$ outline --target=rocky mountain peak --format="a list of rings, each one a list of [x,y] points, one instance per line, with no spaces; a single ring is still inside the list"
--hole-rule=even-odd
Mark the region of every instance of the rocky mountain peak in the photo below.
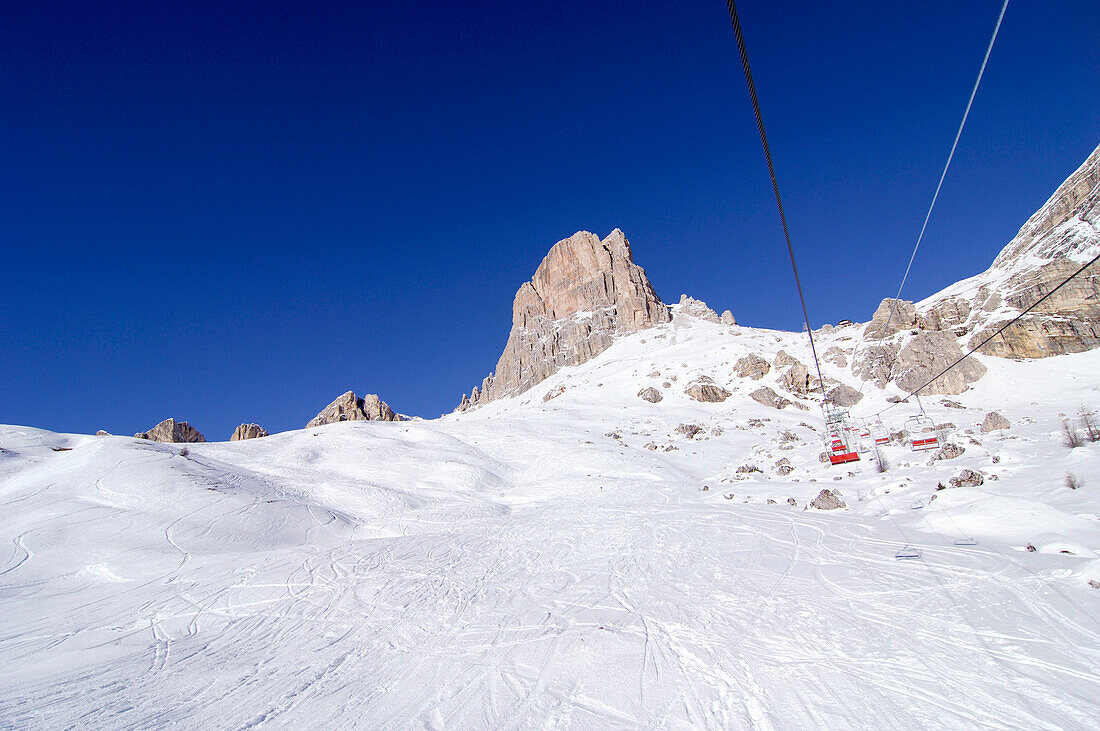
[[[146,432],[136,433],[133,437],[167,443],[198,443],[206,441],[204,436],[187,422],[177,422],[170,417]]]
[[[643,269],[634,263],[629,241],[617,227],[604,240],[589,231],[580,231],[554,245],[537,268],[531,280],[520,287],[514,299],[512,329],[495,371],[468,397],[464,395],[461,409],[504,396],[520,393],[540,382],[564,366],[584,363],[609,347],[616,333],[641,329],[670,321],[669,309],[659,298]]]
[[[400,420],[390,407],[375,394],[367,394],[362,398],[357,397],[353,391],[348,391],[337,398],[327,406],[315,417],[307,423],[306,428],[311,428],[336,422],[369,420],[380,421],[395,421]]]

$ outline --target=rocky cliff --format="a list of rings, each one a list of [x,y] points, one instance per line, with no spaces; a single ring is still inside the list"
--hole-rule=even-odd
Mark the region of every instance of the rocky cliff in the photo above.
[[[146,432],[136,433],[134,437],[158,442],[173,443],[197,443],[206,441],[203,435],[187,422],[177,422],[170,417]]]
[[[390,407],[375,394],[368,394],[361,398],[357,397],[353,391],[348,391],[336,399],[326,407],[315,417],[307,423],[306,428],[310,428],[332,423],[347,421],[371,420],[378,421],[395,421],[400,420]]]
[[[853,373],[882,387],[891,380],[906,391],[916,388],[1034,304],[1100,252],[1100,150],[1099,146],[1019,231],[985,272],[961,281],[920,302],[883,300],[865,331],[865,342],[852,361]],[[1094,265],[1076,277],[1036,308],[978,350],[981,354],[1012,358],[1037,358],[1084,351],[1100,346],[1100,265]],[[958,394],[984,375],[985,367],[970,358],[922,391],[926,394]]]
[[[658,297],[643,269],[634,263],[629,243],[622,231],[615,229],[603,241],[590,232],[582,231],[555,244],[540,264],[531,280],[521,286],[515,297],[513,308],[513,324],[507,343],[494,371],[468,396],[464,395],[459,410],[487,401],[524,392],[565,366],[583,363],[609,348],[616,333],[638,330],[670,321],[669,309]]]
[[[1099,146],[1004,247],[987,271],[960,282],[915,305],[925,329],[948,330],[965,339],[964,346],[970,349],[1037,301],[1100,252],[1100,150]],[[1100,345],[1100,265],[1092,266],[979,350],[982,354],[1015,358],[1037,358],[1089,350]]]

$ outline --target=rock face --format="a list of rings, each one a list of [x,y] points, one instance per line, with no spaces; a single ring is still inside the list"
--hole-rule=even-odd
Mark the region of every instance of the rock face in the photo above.
[[[712,403],[723,402],[732,394],[725,389],[706,381],[698,381],[691,384],[686,388],[685,393],[694,400],[701,402]]]
[[[757,390],[750,394],[750,398],[760,404],[778,409],[782,409],[791,404],[789,400],[779,395],[770,388],[765,387]]]
[[[705,302],[692,298],[685,294],[681,294],[677,312],[695,317],[711,322],[716,323],[720,322],[720,318],[716,312],[708,307]]]
[[[229,441],[237,441],[256,438],[265,437],[269,436],[266,430],[262,427],[253,423],[241,423],[235,430]]]
[[[891,375],[898,386],[908,391],[918,389],[929,379],[962,357],[963,353],[955,337],[943,332],[920,332],[903,347],[894,363]],[[923,389],[922,394],[937,394],[956,395],[966,391],[970,384],[986,374],[986,367],[972,358],[968,357],[948,372],[938,378]]]
[[[988,271],[954,285],[915,306],[927,329],[940,330],[967,337],[967,348],[975,347],[1018,314],[1028,308],[1100,252],[1100,151],[1098,147],[1001,251]],[[999,357],[1036,358],[1084,351],[1100,346],[1100,263],[1081,273],[1022,319],[986,344],[978,352]]]
[[[856,390],[845,384],[839,384],[828,390],[826,394],[826,401],[835,406],[843,408],[847,408],[856,405],[862,398],[862,394]]]
[[[734,316],[730,310],[725,310],[722,314],[720,320],[722,324],[728,325],[732,326],[737,324]]]
[[[984,476],[979,472],[969,469],[963,469],[958,476],[950,478],[949,483],[951,487],[958,487],[981,486],[984,482]]]
[[[178,422],[170,418],[163,421],[147,432],[137,433],[133,436],[138,438],[167,443],[198,443],[206,441],[203,435],[197,430],[186,422]]]
[[[846,505],[839,494],[828,489],[824,489],[810,502],[809,507],[824,510],[830,510],[834,509],[845,508]]]
[[[648,387],[641,390],[637,395],[644,400],[653,403],[657,403],[664,399],[659,390],[653,387]]]
[[[584,363],[610,347],[616,334],[638,330],[671,321],[669,309],[656,294],[643,269],[634,263],[629,243],[621,231],[616,229],[602,241],[593,233],[582,231],[554,245],[539,266],[531,280],[520,287],[514,299],[512,329],[496,368],[469,397],[464,396],[461,409],[506,396],[522,393],[564,367]]]
[[[980,431],[985,434],[1001,430],[1009,429],[1011,425],[1008,419],[996,412],[991,412],[986,415],[980,427]]]
[[[735,374],[742,378],[747,377],[753,380],[759,380],[770,372],[771,366],[767,360],[756,354],[750,354],[739,359],[734,366]]]
[[[390,407],[375,394],[368,394],[359,399],[354,392],[348,391],[333,401],[314,418],[307,423],[306,428],[310,428],[337,422],[362,420],[393,421],[399,420]]]

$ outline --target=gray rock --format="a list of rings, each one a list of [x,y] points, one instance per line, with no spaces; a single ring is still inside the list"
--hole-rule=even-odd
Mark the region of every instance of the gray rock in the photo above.
[[[767,387],[763,387],[750,394],[750,398],[763,405],[778,409],[782,409],[791,404],[791,401],[778,395],[775,391]]]
[[[791,365],[802,365],[801,362],[789,354],[784,350],[780,350],[776,356],[773,363],[776,369]]]
[[[606,350],[618,334],[650,327],[671,321],[669,309],[656,294],[643,269],[634,263],[629,243],[621,231],[617,228],[602,241],[592,233],[582,231],[554,245],[536,270],[531,280],[520,287],[513,303],[513,324],[507,343],[494,371],[483,381],[479,390],[464,398],[459,408],[468,408],[487,401],[524,392],[565,366],[584,363]]]
[[[984,477],[981,473],[971,469],[963,469],[958,476],[950,478],[949,482],[951,487],[960,487],[979,486],[984,483]]]
[[[810,503],[809,507],[815,508],[821,510],[832,510],[846,507],[846,505],[838,493],[824,488]]]
[[[681,424],[677,427],[676,431],[690,439],[692,439],[698,434],[703,431],[703,428],[697,425],[691,424]]]
[[[737,324],[733,314],[730,310],[725,310],[722,314],[720,320],[722,324],[732,326]]]
[[[770,372],[771,366],[768,361],[761,356],[756,354],[750,354],[739,359],[734,366],[734,371],[737,376],[754,380],[759,380]]]
[[[110,435],[107,431],[103,430],[98,430],[95,435],[96,437],[108,436]]]
[[[732,394],[728,390],[707,382],[701,380],[697,380],[691,384],[685,389],[685,393],[693,399],[700,402],[715,403],[724,401]]]
[[[705,302],[695,299],[684,294],[682,294],[679,302],[678,313],[693,316],[714,323],[718,323],[720,319],[716,312],[708,307]]]
[[[267,431],[262,427],[253,423],[241,423],[235,430],[229,441],[237,441],[249,439],[265,437],[269,436]]]
[[[893,380],[902,390],[911,391],[919,388],[934,376],[963,356],[963,352],[952,335],[942,332],[921,332],[908,341],[900,352],[892,369]],[[970,384],[980,379],[987,371],[986,367],[972,357],[968,357],[921,390],[922,395],[940,394],[957,395],[967,390]]]
[[[836,406],[843,408],[847,408],[856,405],[862,398],[862,394],[856,390],[845,384],[839,384],[828,390],[826,397],[826,401]]]
[[[985,434],[1001,430],[1009,429],[1011,425],[1008,419],[996,412],[990,412],[985,417],[980,427],[980,431]]]
[[[965,452],[965,448],[952,442],[948,442],[938,451],[934,455],[934,460],[947,460],[954,459],[960,456]]]
[[[825,352],[821,359],[833,364],[840,368],[845,368],[849,364],[844,350],[837,346],[830,346]]]
[[[147,432],[135,433],[134,437],[164,443],[200,443],[206,441],[203,435],[186,422],[178,422],[170,418],[163,421]]]
[[[653,403],[657,403],[663,400],[663,396],[659,390],[653,387],[647,387],[639,391],[637,395],[644,400]]]
[[[332,423],[363,420],[394,421],[400,420],[389,406],[374,394],[368,394],[359,399],[354,392],[348,391],[336,399],[322,410],[319,414],[307,423],[306,428],[310,428]]]

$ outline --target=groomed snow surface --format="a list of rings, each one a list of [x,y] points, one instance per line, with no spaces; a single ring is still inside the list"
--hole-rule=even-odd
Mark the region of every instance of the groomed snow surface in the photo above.
[[[897,443],[885,448],[885,474],[868,459],[838,468],[821,465],[821,412],[763,407],[747,397],[763,384],[776,388],[776,369],[758,382],[733,377],[733,361],[753,351],[771,360],[780,348],[809,363],[803,335],[718,325],[679,316],[669,325],[629,335],[587,365],[565,369],[525,395],[433,421],[337,424],[230,444],[170,445],[125,438],[68,435],[9,425],[0,432],[0,726],[18,728],[303,728],[1095,728],[1100,717],[1100,592],[1088,582],[1100,579],[1100,443],[1063,447],[1061,418],[1100,404],[1100,351],[1024,363],[984,358],[990,373],[965,395],[924,399],[936,422],[951,422],[961,457],[933,462]],[[700,374],[735,392],[725,403],[695,403],[682,392]],[[828,512],[805,507],[822,488],[839,490],[848,508]],[[983,473],[984,485],[935,490],[966,467]],[[982,435],[977,426],[992,408],[1012,421],[1011,430]],[[854,417],[888,407],[887,393],[870,386]],[[900,430],[916,406],[903,403],[882,415],[890,431]],[[843,327],[819,344],[852,347],[859,330]],[[655,405],[635,396],[648,385],[665,396]],[[826,364],[826,375],[858,386],[845,371]],[[923,555],[915,561],[894,558],[905,545]],[[681,423],[703,428],[693,439],[676,431]],[[783,457],[795,468],[784,477],[774,467]]]

